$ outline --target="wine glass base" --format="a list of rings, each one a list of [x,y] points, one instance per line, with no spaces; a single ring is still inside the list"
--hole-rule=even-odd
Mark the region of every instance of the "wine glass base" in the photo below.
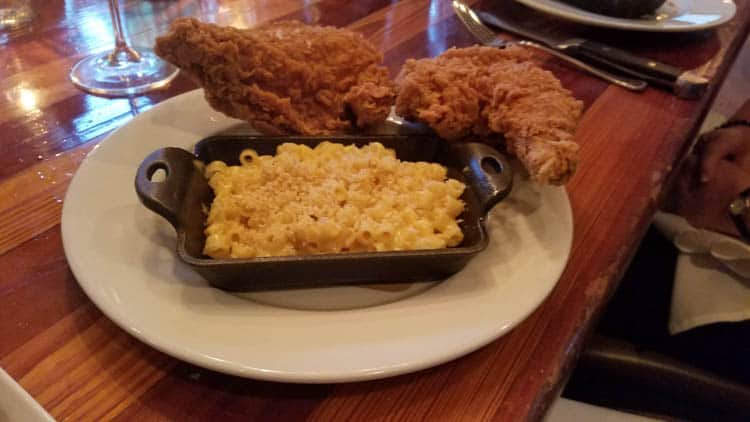
[[[140,62],[123,59],[113,66],[108,59],[110,52],[101,53],[86,57],[73,66],[70,75],[70,79],[78,88],[93,94],[105,96],[130,96],[165,87],[178,73],[179,69],[159,58],[150,48],[134,48],[141,56]]]

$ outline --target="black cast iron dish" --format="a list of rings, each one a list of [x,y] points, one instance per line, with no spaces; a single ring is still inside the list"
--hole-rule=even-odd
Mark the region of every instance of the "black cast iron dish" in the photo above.
[[[166,218],[177,231],[177,255],[214,286],[228,291],[248,291],[352,284],[427,281],[442,279],[458,271],[487,246],[488,236],[484,226],[485,215],[511,191],[513,177],[507,159],[491,147],[478,143],[448,143],[434,136],[420,135],[298,137],[218,136],[205,139],[196,145],[194,154],[179,148],[164,148],[151,153],[138,168],[135,185],[139,198],[146,207]],[[448,168],[448,175],[465,183],[467,188],[462,198],[466,204],[461,223],[464,239],[458,247],[433,250],[333,254],[242,259],[213,259],[203,255],[205,211],[213,199],[213,192],[195,162],[223,161],[230,165],[238,165],[240,152],[248,147],[254,149],[261,155],[273,155],[281,143],[292,142],[313,147],[323,141],[361,145],[376,141],[394,150],[401,161],[424,161],[440,163]],[[151,181],[152,176],[159,168],[167,174],[162,181]]]

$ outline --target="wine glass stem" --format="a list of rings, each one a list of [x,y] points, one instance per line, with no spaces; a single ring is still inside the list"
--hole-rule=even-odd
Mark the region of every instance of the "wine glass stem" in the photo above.
[[[109,0],[109,5],[112,22],[115,35],[115,48],[108,56],[109,65],[116,66],[120,60],[120,54],[124,53],[128,56],[128,60],[137,62],[141,59],[140,54],[129,46],[127,44],[124,35],[119,8],[118,0]]]

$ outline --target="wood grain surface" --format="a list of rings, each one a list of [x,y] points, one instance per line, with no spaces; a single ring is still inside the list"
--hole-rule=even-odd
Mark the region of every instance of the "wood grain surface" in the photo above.
[[[749,29],[750,6],[746,0],[738,0],[736,18],[717,29],[688,34],[646,34],[579,27],[530,11],[508,0],[474,2],[479,9],[509,12],[534,24],[615,44],[634,52],[698,71],[712,80],[708,93],[698,101],[681,100],[662,90],[630,93],[569,68],[552,58],[542,57],[545,65],[587,106],[575,139],[581,144],[581,164],[568,188],[575,219],[574,243],[569,263],[554,291],[543,304],[512,332],[478,351],[438,367],[381,381],[332,385],[296,385],[254,381],[211,372],[171,358],[139,342],[102,315],[79,288],[65,261],[59,226],[62,206],[68,183],[87,153],[114,129],[163,100],[196,87],[180,75],[167,89],[132,98],[112,99],[91,96],[76,90],[67,78],[71,66],[84,56],[111,46],[111,24],[106,1],[80,0],[54,1],[31,0],[38,14],[28,28],[0,36],[0,283],[0,365],[58,420],[452,420],[533,420],[541,418],[563,384],[588,333],[628,263],[648,223]],[[451,46],[468,46],[474,42],[452,12],[450,1],[347,1],[134,0],[121,2],[127,35],[135,44],[147,45],[178,16],[193,16],[223,24],[247,27],[282,18],[345,27],[361,32],[384,52],[386,63],[394,75],[407,58],[435,56]]]

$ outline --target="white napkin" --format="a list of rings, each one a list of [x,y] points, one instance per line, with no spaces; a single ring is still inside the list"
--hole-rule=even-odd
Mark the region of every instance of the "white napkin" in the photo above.
[[[678,215],[661,212],[656,213],[653,223],[667,238],[671,240],[680,252],[678,256],[672,298],[669,326],[670,333],[675,334],[703,325],[719,322],[732,322],[750,319],[750,246],[737,239],[714,232],[695,228]]]

